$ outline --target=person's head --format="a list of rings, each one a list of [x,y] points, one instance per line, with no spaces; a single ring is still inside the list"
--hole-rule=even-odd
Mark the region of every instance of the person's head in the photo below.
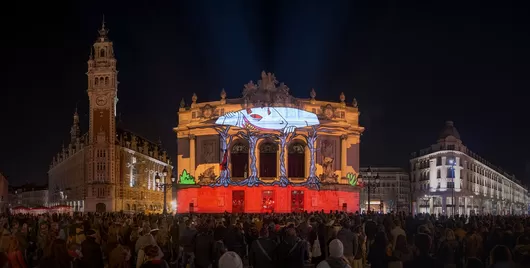
[[[451,241],[456,240],[456,238],[453,230],[451,229],[446,229],[445,232],[445,236],[446,240]]]
[[[148,246],[144,247],[144,253],[147,258],[153,260],[151,259],[155,259],[159,254],[159,250],[158,246],[152,245],[146,245]]]
[[[243,268],[243,263],[240,257],[237,253],[231,251],[227,251],[229,252],[225,252],[220,258],[218,264],[219,268]]]
[[[267,238],[269,235],[269,231],[268,229],[264,227],[264,229],[263,227],[260,231],[260,237]]]
[[[399,227],[401,227],[401,221],[397,219],[393,221],[394,225],[394,226]]]
[[[297,233],[296,235],[296,230],[293,228],[288,228],[286,232],[287,237],[294,238],[292,237],[296,237]]]
[[[343,246],[342,242],[338,239],[335,239],[331,241],[329,245],[329,251],[330,257],[339,258],[343,257]]]
[[[376,245],[379,247],[386,247],[388,244],[388,239],[386,233],[382,231],[376,233],[374,243]]]
[[[512,260],[511,252],[510,251],[506,246],[502,245],[497,245],[491,250],[490,255],[490,262],[491,264],[495,264],[501,262],[511,262]]]
[[[145,235],[150,234],[151,230],[151,228],[148,224],[144,224],[142,227],[142,235]]]

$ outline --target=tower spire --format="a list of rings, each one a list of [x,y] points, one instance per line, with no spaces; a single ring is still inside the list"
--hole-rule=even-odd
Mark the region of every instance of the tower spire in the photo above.
[[[100,36],[100,40],[103,41],[109,40],[107,38],[107,35],[109,31],[106,27],[105,24],[105,18],[103,14],[103,16],[101,28],[102,29],[98,30]]]

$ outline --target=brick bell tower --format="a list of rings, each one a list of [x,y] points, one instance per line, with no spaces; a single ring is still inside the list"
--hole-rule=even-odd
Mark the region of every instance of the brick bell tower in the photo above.
[[[101,29],[98,30],[99,35],[93,46],[88,62],[88,89],[87,91],[90,105],[89,136],[89,145],[87,167],[87,175],[85,197],[85,211],[90,212],[96,211],[100,212],[107,211],[114,211],[115,184],[117,183],[116,168],[116,148],[115,144],[116,134],[116,121],[117,87],[118,83],[117,78],[116,60],[114,56],[113,48],[113,44],[108,38],[108,30],[103,19]]]

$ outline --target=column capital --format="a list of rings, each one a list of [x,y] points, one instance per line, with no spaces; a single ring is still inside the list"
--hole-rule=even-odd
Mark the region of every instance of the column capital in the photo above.
[[[195,140],[196,139],[196,135],[192,134],[189,134],[188,138],[191,140]]]

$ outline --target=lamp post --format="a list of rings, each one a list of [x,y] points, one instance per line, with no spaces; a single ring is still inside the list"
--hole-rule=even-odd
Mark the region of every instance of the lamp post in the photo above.
[[[380,183],[378,173],[375,177],[373,182],[371,179],[372,179],[372,171],[370,167],[367,169],[366,176],[366,182],[364,182],[364,187],[367,187],[367,196],[368,206],[367,213],[370,213],[371,209],[371,192],[377,188],[378,188]]]
[[[452,183],[452,216],[455,217],[455,204],[454,200],[455,186],[455,168],[456,162],[454,159],[450,159],[449,162],[450,166],[451,164],[452,175],[451,173]]]
[[[166,179],[168,173],[167,166],[164,166],[162,173],[163,181],[161,181],[161,178],[158,172],[156,173],[155,178],[155,186],[163,191],[163,214],[166,215],[167,213],[167,190],[172,188],[175,180],[175,176],[171,175],[171,183],[166,183],[165,181],[165,177]]]

